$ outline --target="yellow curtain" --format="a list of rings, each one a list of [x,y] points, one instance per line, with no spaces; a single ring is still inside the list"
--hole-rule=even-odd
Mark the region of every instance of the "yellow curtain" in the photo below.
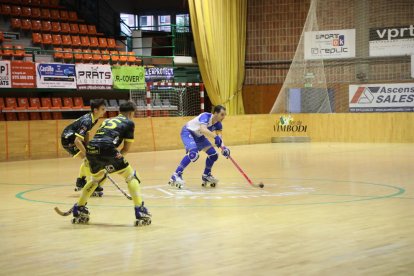
[[[247,0],[188,0],[193,34],[199,67],[208,95],[214,106],[220,104],[225,106],[228,114],[232,115],[239,114],[244,114],[244,110],[242,96],[242,87],[245,72],[244,67],[245,58],[246,36]]]

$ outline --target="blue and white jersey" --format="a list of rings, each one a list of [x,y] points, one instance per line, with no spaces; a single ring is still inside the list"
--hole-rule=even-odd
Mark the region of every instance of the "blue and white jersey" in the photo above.
[[[204,136],[203,135],[200,131],[201,125],[206,125],[209,130],[213,132],[216,131],[222,130],[222,126],[221,122],[216,122],[214,125],[212,122],[213,114],[206,112],[202,113],[198,116],[188,122],[185,127],[189,130],[190,130],[192,134],[198,137]]]

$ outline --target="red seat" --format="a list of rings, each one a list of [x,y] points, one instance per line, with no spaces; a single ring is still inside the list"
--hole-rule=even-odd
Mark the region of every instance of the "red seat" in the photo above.
[[[101,54],[99,50],[92,50],[92,59],[94,63],[99,63],[102,59],[102,58]]]
[[[4,40],[4,34],[1,30],[0,32],[0,42],[1,44]]]
[[[52,35],[52,43],[54,46],[58,46],[62,45],[62,39],[60,35]]]
[[[52,99],[52,105],[51,109],[57,110],[55,109],[61,109],[62,107],[62,101],[60,97],[58,98],[59,97],[55,97],[53,98]]]
[[[106,49],[108,45],[107,46],[107,42],[106,38],[102,37],[100,37],[99,40],[99,48],[101,48]]]
[[[59,10],[50,10],[50,15],[51,19],[56,21],[60,21],[60,15]]]
[[[41,21],[37,20],[32,20],[31,23],[31,27],[32,31],[40,31],[42,28]]]
[[[71,46],[72,44],[71,38],[70,35],[63,35],[61,36],[62,38],[62,46]]]
[[[70,31],[70,27],[69,23],[61,23],[61,32],[64,33],[69,33]]]
[[[96,35],[97,33],[96,26],[94,25],[90,25],[86,26],[88,27],[88,33],[91,35]]]
[[[36,19],[40,19],[41,17],[41,12],[39,8],[32,8],[31,13],[31,17]]]
[[[107,48],[112,49],[116,49],[117,47],[115,39],[112,38],[108,38],[107,41]]]
[[[7,97],[5,103],[5,107],[2,109],[7,110],[15,110],[17,106],[17,102],[15,98]]]
[[[19,6],[12,6],[11,9],[11,15],[15,17],[17,17],[21,16],[21,7]]]
[[[71,38],[72,42],[72,46],[75,47],[80,47],[81,45],[80,37],[78,36],[72,36]]]
[[[117,63],[119,62],[119,58],[118,51],[110,51],[111,57],[112,64],[113,63]]]
[[[35,44],[41,44],[42,42],[42,35],[39,33],[32,33],[32,43]]]
[[[72,109],[73,107],[73,102],[72,98],[68,97],[64,97],[63,100],[63,104],[62,108],[65,109]]]
[[[60,20],[63,21],[68,21],[69,17],[68,12],[67,10],[60,10]]]
[[[50,34],[42,34],[42,44],[45,45],[51,45],[53,43],[52,39],[52,35]]]
[[[59,2],[61,1],[58,0],[50,0],[50,6],[55,7],[59,6]]]
[[[51,99],[49,98],[43,98],[42,96],[41,101],[41,105],[40,109],[43,110],[49,110],[52,106]]]
[[[58,22],[52,22],[51,25],[52,29],[51,31],[55,33],[60,33],[61,29],[60,23]]]
[[[90,44],[89,37],[85,36],[81,36],[83,37],[80,37],[81,41],[81,46],[87,48],[91,45]]]
[[[87,108],[91,108],[88,106],[84,106],[83,98],[81,97],[74,97],[73,100],[73,104],[74,106],[72,107],[80,109],[82,108],[84,109]]]
[[[83,24],[79,24],[79,33],[82,34],[88,34],[88,30],[87,25]]]
[[[21,27],[21,20],[17,18],[11,18],[11,28],[14,29],[20,29]]]
[[[21,98],[19,97],[17,101],[18,103],[17,107],[14,109],[19,110],[27,110],[29,107],[29,102],[27,98]]]
[[[120,51],[119,54],[119,62],[122,64],[126,63],[128,59],[128,53],[123,51]]]
[[[137,59],[134,52],[128,52],[128,54],[127,61],[132,65],[136,63]]]
[[[27,17],[27,18],[31,17],[31,8],[29,7],[22,7],[21,10],[21,16],[23,17]]]
[[[11,15],[11,7],[10,5],[2,4],[1,7],[1,11],[0,13],[3,15]]]
[[[26,31],[31,30],[31,21],[28,19],[22,19],[21,22],[21,29]]]
[[[54,58],[57,59],[63,59],[63,55],[62,48],[56,48],[55,46],[54,51]]]
[[[105,63],[109,63],[110,61],[110,55],[109,51],[105,50],[103,50],[102,52],[101,50],[102,56],[102,62]]]
[[[0,98],[0,111],[5,107],[5,103],[3,98],[1,96]]]
[[[73,54],[72,49],[68,48],[64,48],[63,51],[64,52],[63,55],[63,59],[69,61],[73,60]]]
[[[47,19],[47,20],[51,18],[50,10],[48,9],[43,8],[42,10],[41,8],[41,18],[43,19]]]
[[[13,46],[8,44],[5,44],[1,47],[3,47],[3,52],[2,56],[5,58],[11,58],[13,55]]]
[[[82,51],[81,49],[74,49],[73,52],[74,52],[74,56],[75,62],[79,62],[83,60],[83,56]]]
[[[19,45],[15,45],[14,47],[14,51],[13,56],[16,58],[20,58],[20,59],[24,58],[25,54],[25,50],[23,46]]]
[[[92,60],[92,55],[90,50],[88,49],[86,49],[84,50],[83,59],[85,63],[90,63]]]
[[[74,11],[70,11],[68,15],[68,20],[71,21],[77,21],[78,19],[77,13]]]
[[[70,25],[70,33],[74,34],[78,34],[79,32],[79,28],[78,24],[72,23]]]
[[[95,37],[91,37],[89,38],[90,42],[90,47],[93,48],[97,48],[99,45],[98,39]]]
[[[29,105],[28,110],[39,110],[41,106],[41,103],[39,98],[30,98],[30,107]]]
[[[51,22],[49,21],[42,21],[41,24],[41,28],[42,32],[48,32],[48,33],[52,31]]]

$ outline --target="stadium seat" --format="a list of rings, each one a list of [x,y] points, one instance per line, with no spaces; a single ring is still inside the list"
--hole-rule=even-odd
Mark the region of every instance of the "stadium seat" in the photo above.
[[[92,56],[92,61],[95,63],[100,63],[102,59],[102,58],[101,54],[99,50],[92,50],[93,55]]]
[[[59,60],[63,59],[63,55],[62,48],[56,48],[55,46],[54,51],[54,59],[58,59]]]
[[[137,59],[134,52],[128,52],[128,55],[127,60],[130,65],[134,65],[136,63]]]
[[[22,16],[21,15],[21,7],[19,6],[11,6],[11,16],[18,17]]]
[[[70,33],[73,34],[78,34],[79,32],[79,28],[78,24],[74,23],[71,23],[70,26]]]
[[[21,4],[25,6],[29,6],[32,5],[32,0],[22,0],[21,3]]]
[[[64,33],[69,33],[70,31],[70,27],[69,23],[63,23],[59,24],[61,25],[61,32]]]
[[[19,97],[17,100],[17,107],[14,108],[17,110],[24,111],[28,109],[29,105],[29,102],[27,98]]]
[[[52,35],[52,43],[54,46],[58,46],[62,45],[62,40],[61,35]]]
[[[102,55],[102,62],[106,64],[107,63],[109,63],[111,58],[110,59],[110,55],[109,51],[105,50],[103,50],[101,51]]]
[[[52,116],[51,112],[42,112],[40,113],[41,115],[41,119],[44,120],[52,120]]]
[[[44,9],[41,9],[41,18],[43,19],[47,19],[48,21],[51,17],[50,10],[46,8],[42,8]]]
[[[92,48],[98,48],[99,44],[98,39],[95,37],[90,37],[89,39],[90,41],[90,45],[88,45]]]
[[[40,5],[43,6],[49,6],[50,4],[50,0],[40,0]]]
[[[124,64],[127,62],[128,58],[128,53],[124,51],[120,51],[119,54],[119,63]]]
[[[71,97],[64,97],[63,100],[63,104],[62,109],[72,109],[73,107],[73,101]]]
[[[106,49],[108,45],[107,42],[106,38],[102,37],[99,38],[99,43],[98,47],[104,49]]]
[[[23,59],[25,56],[25,50],[23,46],[19,45],[14,45],[14,50],[13,57],[16,58]]]
[[[94,25],[88,25],[87,28],[88,26],[88,31],[89,35],[96,35],[97,33],[96,26]]]
[[[42,35],[39,33],[32,33],[32,43],[35,44],[41,44],[42,42]]]
[[[4,15],[8,16],[11,15],[11,6],[6,4],[2,4],[1,7],[1,14]]]
[[[52,22],[51,25],[51,29],[52,27],[51,31],[55,33],[60,33],[61,29],[60,23],[58,22]]]
[[[68,21],[69,17],[68,12],[67,10],[60,10],[60,20],[63,21]]]
[[[42,44],[45,45],[51,45],[53,43],[52,39],[52,35],[50,34],[42,34]]]
[[[111,38],[107,38],[107,48],[110,49],[116,49],[117,47],[115,39]]]
[[[28,110],[39,110],[41,106],[41,103],[39,98],[30,98],[29,103],[30,103],[30,107],[29,105]]]
[[[52,24],[50,24],[50,21],[42,21],[42,32],[50,33],[52,30]]]
[[[73,49],[75,62],[81,62],[83,60],[83,56],[82,51],[81,49]]]
[[[81,45],[80,37],[78,36],[71,36],[72,44],[73,47],[80,47]]]
[[[31,30],[34,31],[41,31],[42,29],[41,21],[37,20],[32,20],[31,23]]]
[[[63,55],[63,59],[69,61],[73,60],[73,54],[72,49],[68,48],[64,48],[63,51],[64,51]]]
[[[31,13],[31,17],[35,19],[40,19],[41,17],[41,10],[38,8],[32,8]]]
[[[1,44],[4,40],[4,34],[1,30],[0,32],[0,42]]]
[[[119,56],[118,51],[110,51],[111,57],[112,64],[113,63],[118,63],[119,61]]]
[[[8,44],[3,44],[2,49],[3,47],[3,52],[2,54],[3,58],[10,59],[13,55],[13,46]]]
[[[52,100],[52,105],[51,109],[54,110],[60,110],[62,107],[62,101],[60,97],[53,97]]]
[[[92,60],[92,55],[90,50],[88,49],[83,50],[84,54],[83,55],[83,59],[85,63],[90,63]]]
[[[40,109],[43,110],[47,110],[51,109],[52,105],[51,100],[50,98],[42,97],[41,100],[41,105]]]
[[[68,16],[68,20],[74,22],[72,21],[76,21],[78,20],[78,16],[76,12],[74,11],[69,11]]]
[[[50,15],[52,20],[59,21],[60,21],[60,17],[59,10],[50,10]]]
[[[50,6],[53,7],[58,7],[59,6],[59,2],[61,1],[57,0],[50,0]]]
[[[5,103],[5,108],[4,106],[3,110],[9,110],[7,111],[14,110],[15,110],[17,106],[17,102],[15,98],[7,97],[6,96]]]
[[[88,30],[87,25],[83,24],[79,24],[79,34],[83,34],[87,35],[88,34]]]
[[[85,36],[82,36],[80,37],[81,41],[81,46],[87,48],[91,45],[90,44],[89,37]]]
[[[77,109],[90,109],[90,106],[85,106],[83,100],[83,98],[81,97],[75,97],[73,98],[73,102],[74,106],[73,107]]]
[[[21,10],[21,16],[23,17],[30,18],[31,16],[31,8],[29,7],[22,7]]]
[[[70,35],[63,35],[61,36],[62,38],[62,46],[71,46],[72,44],[71,38]]]
[[[10,20],[11,24],[11,28],[14,29],[20,29],[21,27],[21,20],[18,18],[11,18]]]
[[[31,30],[31,23],[30,19],[21,19],[21,29],[25,31],[27,31]]]

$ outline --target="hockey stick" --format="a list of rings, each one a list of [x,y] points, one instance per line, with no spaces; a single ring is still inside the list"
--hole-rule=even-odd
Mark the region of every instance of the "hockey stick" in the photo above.
[[[68,210],[69,211],[63,212],[61,210],[60,211],[58,207],[56,207],[53,209],[57,212],[56,213],[62,216],[69,216],[73,211],[73,207]]]
[[[228,156],[228,158],[235,166],[238,170],[244,177],[251,186],[258,188],[264,188],[264,184],[261,182],[258,184],[254,184],[253,182],[246,174],[236,162],[231,156]],[[221,147],[222,150],[225,150],[223,149],[225,148]]]
[[[132,197],[129,195],[121,188],[120,187],[109,175],[108,173],[107,176],[107,177],[114,186],[124,195],[127,199],[132,200]]]

